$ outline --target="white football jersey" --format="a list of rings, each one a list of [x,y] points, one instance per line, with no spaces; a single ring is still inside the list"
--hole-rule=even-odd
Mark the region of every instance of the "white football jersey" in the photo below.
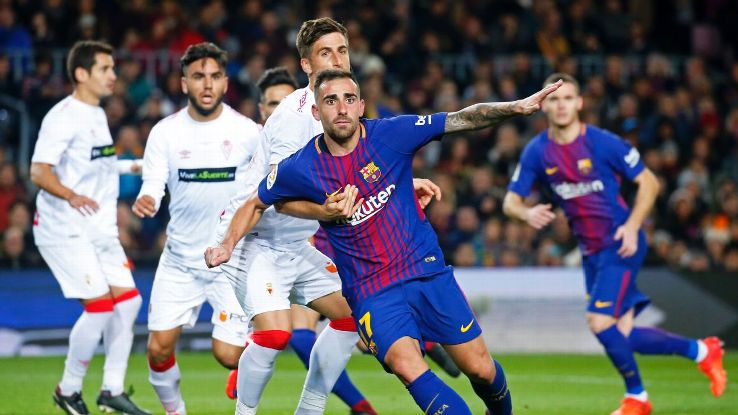
[[[166,253],[181,265],[193,268],[206,269],[202,254],[212,240],[212,235],[224,206],[236,195],[240,186],[245,180],[245,172],[253,157],[258,143],[259,126],[254,122],[223,103],[223,111],[217,119],[206,122],[199,122],[192,119],[185,108],[162,120],[154,126],[150,133],[144,153],[143,184],[139,196],[148,195],[154,198],[158,210],[166,185],[170,195],[169,209],[170,219],[167,228]]]
[[[42,190],[37,195],[37,209],[33,230],[36,244],[45,246],[73,243],[77,241],[95,241],[118,236],[116,209],[119,192],[119,183],[116,153],[104,110],[98,106],[87,104],[69,95],[54,106],[43,119],[32,158],[33,162],[50,164],[61,183],[76,193],[93,199],[99,206],[99,210],[92,215],[84,216],[66,201]]]
[[[234,213],[243,202],[255,192],[259,183],[271,170],[270,166],[277,164],[303,147],[316,135],[323,133],[323,125],[312,116],[312,106],[315,102],[313,92],[308,86],[295,91],[283,99],[269,118],[263,128],[258,153],[238,196],[229,203],[223,216],[218,232],[219,237],[223,236]],[[317,221],[301,219],[277,213],[271,206],[264,213],[261,219],[252,231],[256,238],[274,242],[289,242],[307,239],[315,234],[319,226]]]

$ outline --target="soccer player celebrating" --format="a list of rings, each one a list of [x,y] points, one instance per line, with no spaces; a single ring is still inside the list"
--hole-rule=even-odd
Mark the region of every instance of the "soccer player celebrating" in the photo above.
[[[283,99],[299,87],[285,67],[276,67],[267,70],[256,84],[260,92],[260,100],[258,105],[262,121],[265,122]],[[316,327],[320,314],[301,305],[293,304],[290,310],[290,317],[292,325],[292,334],[289,343],[307,369],[311,351],[316,340]],[[344,369],[331,391],[349,406],[351,415],[368,415],[376,413],[364,396],[353,383]],[[237,399],[237,370],[233,370],[229,376],[226,392],[231,399]]]
[[[133,339],[133,325],[141,305],[141,298],[135,286],[128,260],[119,241],[116,217],[119,180],[117,176],[132,167],[130,161],[124,170],[116,161],[116,155],[104,110],[99,105],[102,98],[112,94],[116,78],[111,46],[102,42],[82,41],[72,46],[67,59],[67,72],[74,86],[73,93],[55,105],[43,119],[32,160],[31,179],[40,189],[33,231],[36,245],[58,282],[65,297],[80,300],[85,309],[71,331],[63,376],[53,395],[54,402],[68,414],[89,414],[82,396],[82,384],[90,361],[102,337],[106,354],[102,390],[96,400],[101,409],[139,415],[147,413],[136,406],[124,392],[124,380]]]
[[[537,229],[542,229],[555,218],[550,204],[539,204],[529,208],[523,203],[535,182],[549,187],[556,203],[563,208],[582,249],[586,287],[589,300],[587,311],[588,325],[625,381],[626,395],[615,415],[648,415],[652,410],[642,382],[633,352],[644,354],[677,354],[698,362],[698,367],[711,379],[711,391],[717,398],[724,392],[727,376],[722,364],[723,350],[719,338],[711,337],[701,340],[688,339],[653,328],[634,327],[633,319],[650,301],[636,286],[636,275],[646,255],[646,242],[641,226],[652,207],[658,192],[658,182],[652,172],[643,165],[637,150],[612,133],[581,122],[578,115],[583,103],[578,82],[567,74],[553,74],[545,82],[563,79],[563,85],[544,100],[543,107],[549,122],[549,128],[531,140],[525,148],[502,207],[507,215],[525,222]],[[619,193],[621,176],[639,185],[633,208],[629,209]]]
[[[470,378],[474,390],[493,415],[512,414],[512,403],[502,367],[491,359],[481,334],[481,329],[454,278],[450,267],[446,266],[435,234],[413,193],[412,162],[414,153],[431,140],[448,133],[485,128],[518,114],[530,114],[538,109],[543,98],[562,84],[556,83],[523,100],[513,102],[477,104],[457,112],[418,116],[411,115],[379,120],[360,120],[364,107],[357,84],[349,71],[329,70],[318,74],[315,82],[313,116],[322,123],[325,133],[314,136],[303,149],[283,161],[259,184],[258,189],[237,211],[220,245],[206,250],[206,260],[212,267],[229,260],[235,244],[252,228],[269,206],[278,203],[293,214],[320,219],[334,249],[343,284],[343,292],[349,303],[363,340],[381,363],[401,380],[424,413],[471,414],[470,409],[460,396],[430,371],[421,354],[421,338],[443,344],[459,368]],[[341,189],[351,203],[360,196],[345,219],[335,220],[320,202]]]
[[[203,302],[208,301],[213,307],[213,355],[225,368],[235,369],[247,340],[248,323],[228,281],[220,271],[207,269],[202,262],[202,249],[209,244],[212,230],[216,227],[222,207],[237,193],[238,181],[244,179],[246,168],[253,156],[259,139],[259,125],[222,102],[228,83],[226,73],[227,53],[211,43],[201,43],[189,46],[181,59],[183,92],[188,96],[188,106],[159,122],[151,131],[144,154],[143,185],[133,208],[134,213],[140,217],[153,217],[157,211],[167,186],[171,199],[169,205],[170,220],[167,229],[167,242],[156,273],[151,295],[148,324],[150,332],[148,347],[149,379],[167,414],[185,415],[186,411],[179,387],[180,370],[175,358],[175,347],[183,326],[193,327]]]

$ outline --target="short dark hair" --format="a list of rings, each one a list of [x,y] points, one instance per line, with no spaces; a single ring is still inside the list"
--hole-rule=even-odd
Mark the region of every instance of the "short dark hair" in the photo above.
[[[195,61],[206,58],[211,58],[215,60],[221,69],[226,69],[228,58],[227,52],[211,42],[201,42],[203,43],[194,44],[189,46],[180,60],[180,64],[183,75],[186,68]]]
[[[289,73],[286,67],[282,66],[271,68],[266,70],[256,83],[256,85],[259,90],[262,97],[263,97],[267,88],[277,85],[288,85],[296,89],[299,87],[296,81]]]
[[[90,72],[95,63],[95,56],[99,53],[113,55],[113,47],[107,43],[99,41],[93,41],[87,40],[76,42],[70,50],[67,57],[66,66],[68,76],[71,82],[76,85],[77,81],[75,77],[75,69],[82,68]]]
[[[344,26],[333,19],[328,17],[323,17],[317,19],[305,21],[302,25],[297,34],[296,45],[301,58],[305,58],[309,56],[313,44],[321,37],[327,34],[336,32],[340,33],[345,37],[348,45],[348,39],[347,30]]]
[[[359,84],[353,73],[349,71],[338,70],[334,69],[322,71],[317,75],[314,87],[314,94],[317,102],[318,93],[320,86],[324,83],[332,80],[339,79],[347,78],[352,80],[357,86],[357,90],[359,97],[360,95]]]
[[[544,87],[550,84],[557,82],[558,80],[562,80],[566,83],[572,84],[575,88],[577,94],[581,94],[581,88],[579,82],[572,76],[568,74],[564,73],[555,73],[548,76],[545,80],[543,84]]]

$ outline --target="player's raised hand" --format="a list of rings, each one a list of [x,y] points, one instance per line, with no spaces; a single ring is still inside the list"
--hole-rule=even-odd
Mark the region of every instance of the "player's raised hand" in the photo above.
[[[351,218],[363,203],[364,199],[362,198],[357,201],[356,198],[358,195],[358,187],[351,185],[346,185],[342,192],[329,195],[323,205],[324,209],[324,221],[333,221]]]
[[[636,252],[638,248],[638,228],[631,226],[626,223],[626,224],[619,226],[616,231],[614,238],[617,241],[622,240],[622,244],[617,253],[622,257],[625,258],[633,256]]]
[[[156,213],[156,203],[153,197],[147,195],[143,195],[138,198],[132,206],[132,210],[135,215],[141,218],[148,217],[153,217]]]
[[[413,178],[413,186],[420,205],[423,210],[429,204],[433,197],[440,201],[442,197],[442,193],[440,187],[435,184],[431,180],[422,178]]]
[[[83,216],[90,216],[97,212],[99,208],[98,204],[93,200],[85,196],[76,194],[68,200],[69,205],[80,212]]]
[[[231,256],[232,250],[226,247],[219,243],[216,247],[208,247],[204,254],[205,261],[208,268],[212,268],[220,265],[224,263],[229,261]]]
[[[554,220],[556,216],[552,211],[552,204],[539,204],[529,208],[526,212],[526,222],[531,226],[536,229],[541,229],[546,226]]]
[[[555,91],[563,84],[563,80],[558,80],[557,82],[548,85],[539,91],[528,97],[518,101],[519,106],[518,111],[524,115],[528,115],[538,111],[541,107],[543,101],[547,96]]]

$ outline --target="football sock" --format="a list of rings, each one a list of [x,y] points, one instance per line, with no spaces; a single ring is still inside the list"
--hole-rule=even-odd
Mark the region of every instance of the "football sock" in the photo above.
[[[406,387],[418,406],[422,410],[424,414],[447,413],[460,414],[464,415],[466,414],[471,415],[472,412],[462,398],[439,378],[429,369],[408,385]]]
[[[634,327],[629,337],[629,341],[633,350],[638,353],[648,355],[669,355],[676,354],[696,361],[699,353],[699,344],[698,340],[689,339],[655,328],[648,328]]]
[[[310,353],[316,340],[316,335],[313,330],[305,329],[295,329],[290,340],[290,345],[295,351],[307,369],[309,363]],[[332,390],[342,401],[352,408],[365,399],[361,393],[352,382],[344,369],[341,373]]]
[[[83,380],[90,362],[102,336],[103,331],[113,316],[113,300],[108,298],[89,302],[84,306],[85,310],[76,322],[71,331],[69,339],[69,347],[62,379],[59,386],[62,395],[68,396],[76,392],[81,392]]]
[[[181,375],[174,353],[169,359],[161,363],[154,363],[149,357],[149,381],[153,387],[166,412],[176,412],[181,414],[185,414],[185,405],[181,395],[179,386]]]
[[[114,397],[124,392],[124,381],[134,336],[133,331],[133,326],[142,302],[138,290],[134,288],[113,299],[114,305],[114,314],[103,332],[103,342],[105,349],[105,359],[102,389],[110,391]]]
[[[254,331],[252,341],[242,354],[239,361],[237,384],[238,395],[237,396],[239,413],[245,413],[257,407],[264,389],[273,374],[275,361],[278,354],[285,348],[289,341],[290,333],[285,331],[277,330]]]
[[[491,415],[512,415],[512,404],[511,395],[507,385],[506,378],[502,367],[497,361],[493,361],[497,372],[491,384],[483,384],[471,382],[472,387],[476,394],[481,398]]]
[[[616,325],[612,325],[608,329],[596,334],[597,340],[603,345],[608,356],[615,367],[619,371],[625,382],[627,394],[636,395],[644,391],[638,367],[633,354],[630,343],[618,329]]]
[[[349,318],[334,320],[321,332],[316,341],[311,353],[308,372],[298,406],[295,414],[304,415],[318,413],[323,413],[327,397],[340,375],[344,370],[355,344],[359,339],[353,319]]]

